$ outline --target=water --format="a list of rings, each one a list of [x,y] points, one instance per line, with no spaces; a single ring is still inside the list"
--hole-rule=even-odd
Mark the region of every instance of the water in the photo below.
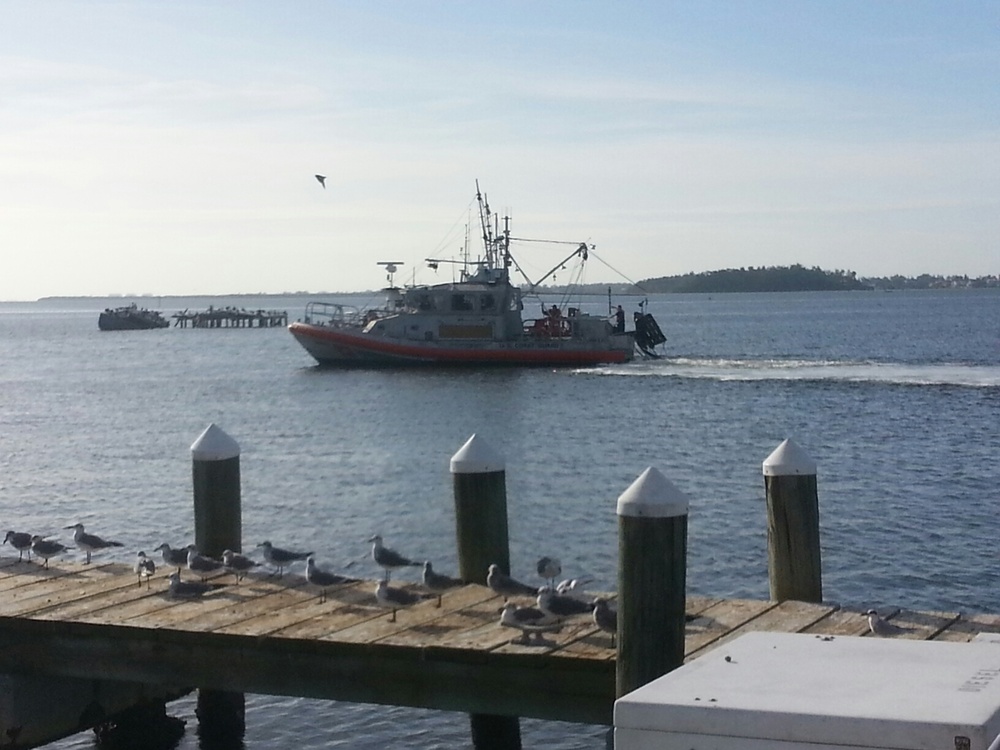
[[[130,562],[135,550],[193,539],[190,445],[209,423],[216,422],[241,444],[245,550],[262,540],[314,549],[322,565],[338,568],[367,554],[367,537],[380,532],[388,544],[450,573],[456,568],[449,459],[472,433],[479,433],[506,458],[513,573],[530,581],[535,559],[544,554],[560,556],[566,574],[594,576],[596,588],[614,588],[616,577],[616,498],[648,466],[655,466],[691,498],[688,587],[696,595],[767,598],[766,528],[761,461],[788,436],[818,461],[825,598],[854,606],[898,605],[920,609],[1000,612],[995,543],[1000,411],[1000,292],[941,292],[660,296],[649,305],[668,337],[668,359],[584,370],[414,371],[320,371],[284,329],[99,332],[95,321],[108,300],[0,304],[0,508],[6,526],[65,535],[61,528],[77,521],[126,543],[119,559]],[[248,695],[246,747],[459,748],[469,746],[468,717],[458,714]],[[523,720],[524,746],[603,748],[603,728]],[[305,299],[228,300],[164,300],[163,312],[227,304],[288,310],[293,319],[302,315]],[[198,748],[192,699],[172,703],[171,712],[190,720],[181,750]],[[90,733],[55,743],[60,748],[90,748]],[[358,562],[352,571],[378,575],[372,563]]]

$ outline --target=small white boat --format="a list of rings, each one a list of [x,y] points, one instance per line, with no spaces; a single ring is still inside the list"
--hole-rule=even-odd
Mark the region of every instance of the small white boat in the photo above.
[[[392,281],[399,262],[381,262],[390,276],[384,306],[364,310],[336,303],[308,302],[304,319],[288,326],[294,338],[322,365],[497,365],[582,366],[632,361],[636,348],[635,331],[625,331],[623,324],[613,325],[608,317],[586,313],[577,307],[551,307],[538,318],[523,320],[522,290],[511,282],[510,271],[516,264],[511,254],[510,217],[504,217],[502,230],[476,185],[484,243],[484,257],[464,264],[457,282],[399,288]],[[571,254],[532,286],[532,290],[573,258],[585,263],[590,248],[584,243],[572,243],[575,247]],[[432,268],[445,261],[429,259]]]

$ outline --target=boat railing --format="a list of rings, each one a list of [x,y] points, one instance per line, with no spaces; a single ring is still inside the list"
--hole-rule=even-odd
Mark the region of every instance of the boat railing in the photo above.
[[[354,326],[361,325],[364,319],[364,314],[362,310],[354,306],[333,303],[313,301],[306,304],[304,319],[305,323],[316,325],[334,327]]]

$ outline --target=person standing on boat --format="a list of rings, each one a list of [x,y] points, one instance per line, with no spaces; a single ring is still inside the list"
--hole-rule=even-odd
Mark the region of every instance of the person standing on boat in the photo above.
[[[625,313],[621,305],[619,304],[615,313],[615,333],[624,333],[625,329]]]

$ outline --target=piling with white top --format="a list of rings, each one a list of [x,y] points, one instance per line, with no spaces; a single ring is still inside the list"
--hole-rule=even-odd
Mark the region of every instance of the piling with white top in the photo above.
[[[240,449],[238,443],[214,423],[206,428],[192,445],[195,528],[195,544],[201,554],[219,558],[226,548],[237,552],[241,551],[241,508]]]
[[[214,423],[206,428],[192,445],[195,530],[195,545],[201,554],[219,559],[225,549],[241,552],[241,508],[240,449],[238,443]],[[199,735],[210,742],[214,739],[226,744],[241,740],[245,731],[245,698],[243,693],[224,691],[199,689],[196,712],[199,722]]]
[[[768,537],[768,558],[770,598],[776,601],[794,600],[817,603],[822,602],[822,580],[816,462],[802,449],[790,439],[785,439],[763,462],[767,509]]]
[[[453,478],[459,570],[459,576],[464,582],[485,584],[489,566],[496,563],[505,574],[510,573],[505,472],[505,461],[487,442],[474,433],[451,459],[450,468]]]
[[[619,697],[682,665],[684,657],[686,587],[686,561],[689,502],[688,497],[653,467],[648,467],[618,499],[617,509],[619,533],[617,663],[616,668],[616,693]]]
[[[474,433],[451,459],[450,468],[453,478],[459,575],[464,582],[485,584],[489,566],[494,563],[505,573],[510,573],[505,471],[505,461],[485,440]],[[521,750],[521,743],[519,719],[515,717],[484,714],[471,714],[470,719],[473,744],[476,750]]]

